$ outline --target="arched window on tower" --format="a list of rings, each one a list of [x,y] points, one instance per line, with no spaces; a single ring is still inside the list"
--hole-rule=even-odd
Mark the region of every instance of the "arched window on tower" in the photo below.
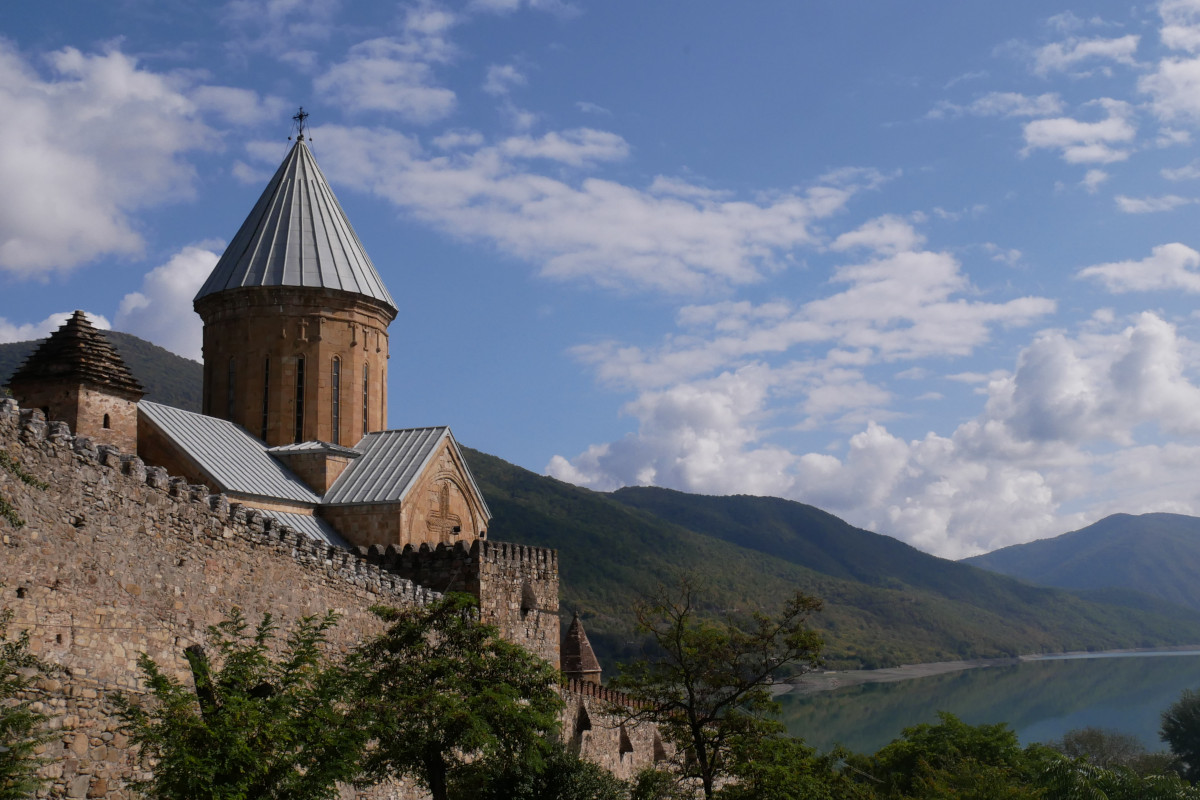
[[[236,400],[235,394],[236,390],[236,370],[234,358],[230,358],[228,363],[227,376],[226,418],[230,420],[234,420],[234,415]]]
[[[340,358],[335,356],[332,362],[331,385],[331,398],[332,426],[331,443],[340,445]]]
[[[362,409],[362,433],[364,437],[369,431],[368,419],[369,401],[369,393],[368,368],[364,365],[363,376]]]
[[[270,357],[264,358],[263,384],[261,425],[261,431],[260,438],[265,441],[267,437],[268,420],[269,400],[270,364]]]
[[[297,357],[296,378],[295,411],[295,419],[294,442],[303,442],[304,420],[304,400],[305,378],[305,361],[304,356]]]
[[[103,429],[111,429],[111,422],[109,413],[103,415],[102,425]]]

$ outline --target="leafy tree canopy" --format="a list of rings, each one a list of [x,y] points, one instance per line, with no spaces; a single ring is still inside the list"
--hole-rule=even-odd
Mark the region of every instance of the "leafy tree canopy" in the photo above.
[[[355,670],[363,676],[358,690],[360,705],[372,717],[371,731],[375,742],[364,763],[368,780],[408,776],[417,780],[437,800],[477,797],[481,774],[500,777],[542,772],[551,738],[556,734],[562,701],[555,690],[558,677],[554,667],[518,646],[501,639],[495,627],[479,624],[475,599],[469,595],[451,593],[432,605],[404,609],[376,608],[375,612],[388,624],[387,631],[358,650]]]
[[[720,622],[698,616],[698,597],[686,580],[674,591],[663,589],[636,609],[639,629],[651,636],[662,657],[623,665],[614,685],[630,694],[643,707],[634,715],[658,723],[661,733],[677,747],[681,775],[698,779],[706,800],[713,798],[718,781],[733,772],[733,754],[750,750],[756,743],[783,730],[781,724],[769,715],[779,712],[769,690],[774,675],[785,666],[812,666],[818,662],[822,639],[808,627],[811,615],[820,609],[820,601],[796,591],[776,617],[752,612],[745,627],[728,620]]]
[[[350,686],[342,669],[326,660],[323,651],[327,632],[337,620],[336,614],[302,618],[288,636],[281,656],[272,657],[271,646],[277,628],[268,614],[252,632],[242,613],[235,607],[228,620],[209,628],[210,643],[219,655],[215,667],[199,645],[184,651],[192,674],[194,689],[165,674],[145,653],[139,661],[151,697],[144,705],[124,696],[117,698],[118,711],[132,739],[155,764],[153,778],[134,787],[155,800],[320,800],[337,796],[336,783],[356,777],[360,753],[366,741],[366,730],[345,704]]]

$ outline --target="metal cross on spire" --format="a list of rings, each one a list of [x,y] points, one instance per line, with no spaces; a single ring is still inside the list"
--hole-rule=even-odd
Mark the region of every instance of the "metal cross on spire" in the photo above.
[[[297,140],[300,141],[304,139],[305,122],[309,115],[301,105],[297,114],[292,117],[293,121],[297,123]]]

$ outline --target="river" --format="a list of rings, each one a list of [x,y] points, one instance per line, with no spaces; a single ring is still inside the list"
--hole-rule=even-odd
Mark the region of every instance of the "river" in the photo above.
[[[1115,729],[1138,737],[1149,750],[1165,749],[1158,738],[1160,714],[1187,689],[1200,689],[1200,650],[1073,655],[981,667],[907,680],[868,683],[809,694],[791,693],[779,697],[784,706],[783,718],[790,732],[823,751],[839,743],[858,753],[872,753],[899,735],[902,728],[924,722],[937,722],[937,711],[949,711],[970,724],[1006,722],[1016,731],[1023,744],[1051,740],[1076,727],[1095,726]]]

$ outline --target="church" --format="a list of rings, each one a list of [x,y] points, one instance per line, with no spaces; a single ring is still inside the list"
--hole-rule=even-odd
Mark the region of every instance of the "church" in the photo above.
[[[499,627],[502,634],[568,670],[568,678],[599,684],[600,668],[577,619],[559,651],[557,552],[486,542],[491,512],[449,427],[387,428],[388,327],[399,310],[306,144],[302,111],[296,140],[193,301],[203,324],[203,414],[144,400],[143,388],[108,341],[79,311],[35,351],[10,380],[10,389],[22,408],[41,408],[47,420],[64,420],[76,434],[115,447],[270,518],[322,544],[353,551],[428,589],[469,591],[479,599],[483,618]],[[490,571],[479,564],[494,552],[493,564],[514,562]]]

